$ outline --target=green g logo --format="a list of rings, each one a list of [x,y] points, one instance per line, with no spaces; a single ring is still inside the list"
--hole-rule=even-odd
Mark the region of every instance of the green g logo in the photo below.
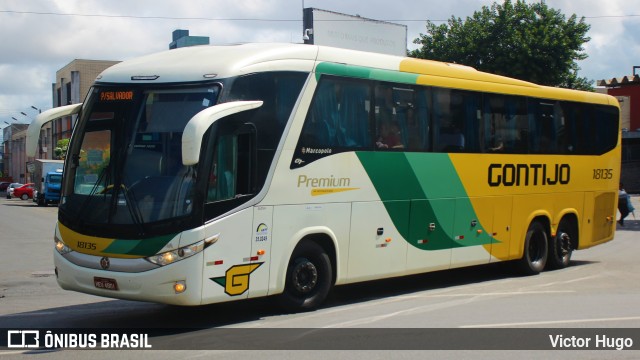
[[[225,277],[211,278],[212,280],[225,288],[225,293],[231,296],[237,296],[243,294],[248,290],[249,286],[250,274],[264,263],[252,263],[254,264],[235,265],[227,270]]]

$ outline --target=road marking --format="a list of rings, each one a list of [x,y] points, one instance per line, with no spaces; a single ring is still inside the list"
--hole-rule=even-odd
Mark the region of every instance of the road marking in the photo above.
[[[56,275],[54,270],[46,270],[44,271],[35,271],[31,273],[31,276],[34,277],[48,277]]]
[[[392,313],[379,316],[355,319],[339,323],[325,325],[321,328],[346,327],[360,325],[376,322],[391,317],[413,312],[428,312],[460,305],[472,302],[482,298],[493,297],[516,296],[522,295],[576,293],[571,290],[523,291],[501,292],[473,293],[464,293],[452,294],[451,292],[459,290],[458,288],[450,288],[448,289],[443,289],[440,294],[422,294],[400,295],[386,298],[374,299],[370,299],[365,302],[357,304],[349,304],[338,307],[321,310],[303,315],[298,314],[297,320],[305,319],[322,318],[328,315],[347,311],[352,313],[354,310],[372,307],[378,307],[389,304],[411,300],[431,298],[463,298],[445,302],[409,308]],[[271,322],[265,321],[258,321],[248,324],[225,326],[229,328],[239,327],[244,328],[276,327],[280,324],[285,324],[289,323],[289,318],[278,321]]]
[[[477,293],[477,294],[470,293],[462,294],[445,294],[421,296],[404,296],[403,299],[423,297],[421,298],[461,298],[444,302],[409,308],[377,316],[369,316],[365,318],[360,318],[338,323],[330,324],[321,328],[337,328],[360,326],[380,321],[398,316],[407,315],[413,313],[419,313],[430,312],[443,309],[462,305],[474,302],[481,298],[536,294],[547,293],[573,293],[573,291],[538,291],[530,292],[520,291],[518,292]]]
[[[551,321],[525,322],[515,323],[482,324],[474,325],[470,325],[460,326],[460,328],[483,328],[504,327],[523,326],[546,325],[568,324],[585,323],[601,322],[614,321],[627,321],[640,320],[640,315],[635,317],[604,318],[590,319],[559,320]]]

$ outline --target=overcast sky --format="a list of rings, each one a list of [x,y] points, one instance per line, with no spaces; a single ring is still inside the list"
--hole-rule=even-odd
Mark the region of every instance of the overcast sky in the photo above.
[[[425,28],[426,20],[447,20],[453,15],[464,19],[483,6],[495,2],[480,0],[211,0],[1,0],[0,8],[0,128],[6,126],[5,121],[15,123],[12,117],[28,123],[28,118],[19,113],[24,112],[33,118],[37,113],[31,106],[49,110],[52,106],[51,83],[55,82],[55,72],[75,59],[126,60],[137,56],[168,49],[173,30],[188,29],[191,35],[208,36],[213,45],[242,42],[302,42],[302,10],[303,6],[401,23],[408,26],[408,49],[414,49],[413,41]],[[640,0],[545,0],[548,6],[559,10],[568,17],[572,14],[585,17],[591,28],[589,35],[592,39],[586,46],[587,60],[580,62],[581,70],[579,75],[593,80],[606,79],[631,74],[633,65],[640,65]]]

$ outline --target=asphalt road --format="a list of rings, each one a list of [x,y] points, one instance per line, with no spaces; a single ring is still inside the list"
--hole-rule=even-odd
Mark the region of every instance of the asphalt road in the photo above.
[[[57,207],[38,207],[31,202],[1,197],[0,206],[0,329],[47,329],[122,328],[153,332],[153,329],[171,329],[175,331],[152,336],[157,348],[184,349],[179,351],[146,350],[117,352],[124,359],[152,356],[157,359],[200,358],[245,359],[247,355],[278,359],[334,357],[356,359],[409,358],[424,357],[450,359],[478,358],[495,359],[520,358],[579,359],[640,359],[640,351],[555,351],[393,350],[391,343],[398,340],[409,348],[413,346],[396,337],[402,333],[417,341],[415,349],[422,349],[420,342],[444,337],[444,348],[457,348],[449,336],[490,337],[495,344],[504,344],[505,349],[515,348],[512,332],[527,336],[527,331],[543,331],[545,337],[580,335],[582,331],[601,329],[606,334],[631,338],[635,349],[640,349],[640,261],[640,219],[628,218],[625,227],[618,230],[614,241],[594,248],[575,252],[571,268],[528,277],[517,276],[504,264],[484,266],[339,287],[335,289],[326,304],[318,311],[296,314],[282,314],[270,298],[192,308],[186,308],[108,299],[61,290],[56,284],[52,260],[53,231]],[[334,348],[336,344],[353,341],[358,351],[262,350],[261,341],[276,340],[281,328],[286,336],[308,342],[315,337],[319,348]],[[114,358],[114,351],[26,351],[18,349],[0,349],[0,358],[29,358],[35,354],[48,359]],[[235,343],[228,347],[216,345],[226,336],[237,342],[231,333],[252,330],[246,345]],[[285,342],[284,348],[297,346],[295,342]],[[640,209],[639,197],[634,197],[636,208]],[[422,332],[418,329],[438,330]]]

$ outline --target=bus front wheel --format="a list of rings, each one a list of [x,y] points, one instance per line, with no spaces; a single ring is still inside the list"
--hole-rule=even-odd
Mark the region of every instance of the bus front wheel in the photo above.
[[[538,221],[533,221],[528,228],[525,239],[524,249],[524,253],[518,264],[521,271],[527,275],[534,275],[540,273],[544,268],[546,264],[548,256],[548,237],[544,226]]]
[[[315,309],[325,300],[332,286],[332,267],[330,259],[326,252],[321,246],[314,242],[310,241],[304,241],[296,247],[290,260],[287,269],[285,287],[283,294],[279,298],[280,305],[287,311],[306,311]]]

